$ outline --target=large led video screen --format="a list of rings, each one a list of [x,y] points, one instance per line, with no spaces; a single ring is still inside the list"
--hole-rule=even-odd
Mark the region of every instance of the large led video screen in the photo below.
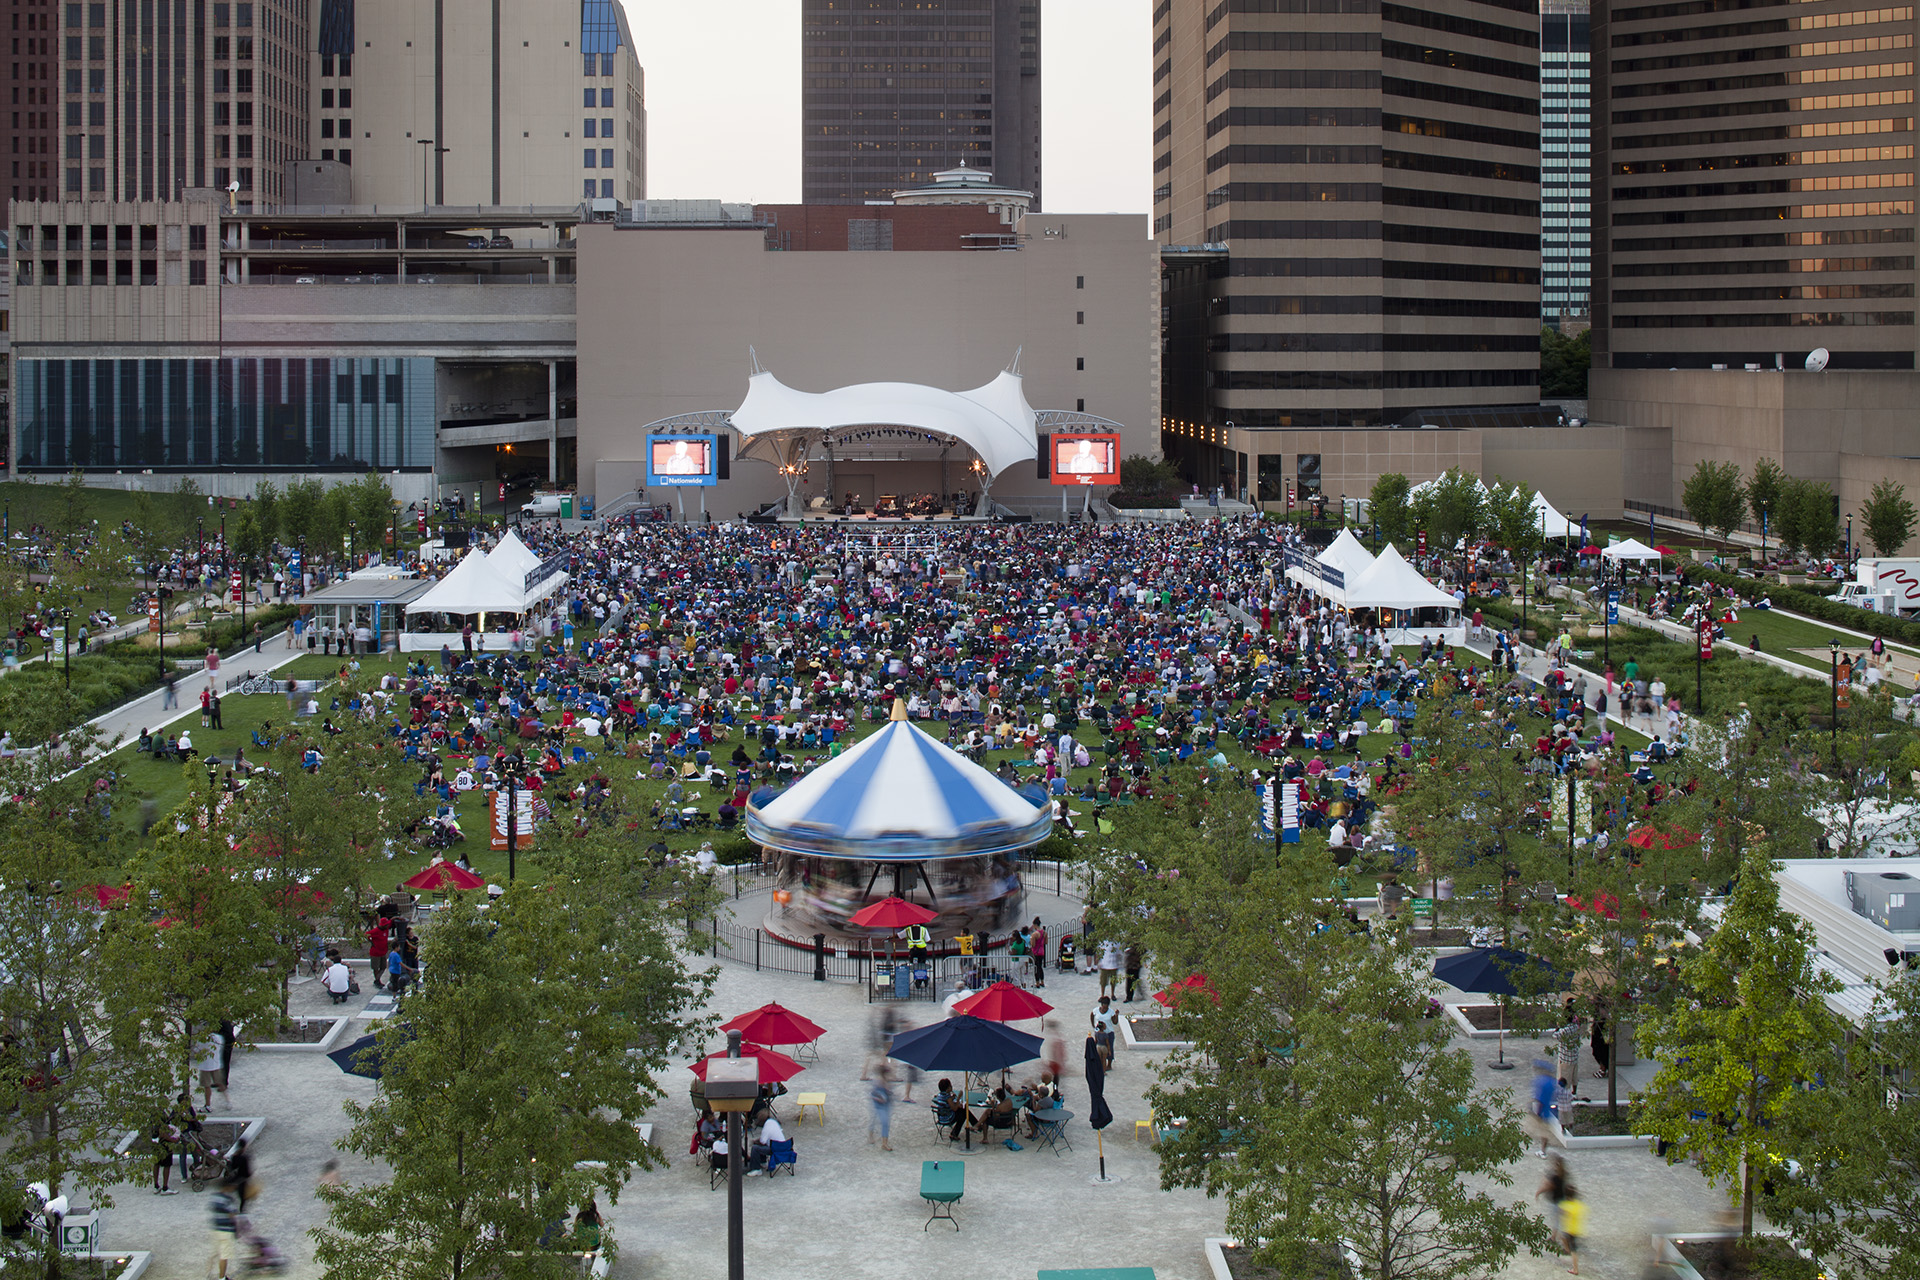
[[[1118,434],[1056,434],[1050,437],[1050,478],[1054,485],[1114,485],[1119,483],[1119,460],[1120,438]]]
[[[647,440],[647,483],[648,487],[669,486],[711,487],[717,484],[717,442],[714,434],[694,435],[648,435]]]

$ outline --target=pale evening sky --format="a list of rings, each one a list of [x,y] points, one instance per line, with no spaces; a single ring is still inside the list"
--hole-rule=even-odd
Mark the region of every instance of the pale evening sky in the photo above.
[[[703,198],[770,203],[798,202],[800,194],[800,20],[797,0],[623,0],[646,77],[649,158],[648,193],[651,198]],[[1044,203],[1052,212],[1148,212],[1151,206],[1151,0],[1042,0],[1043,143]]]

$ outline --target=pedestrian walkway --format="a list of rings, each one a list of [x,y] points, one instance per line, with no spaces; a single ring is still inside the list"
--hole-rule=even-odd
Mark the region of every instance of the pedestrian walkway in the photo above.
[[[176,681],[177,707],[163,707],[167,691],[161,688],[91,719],[88,724],[98,730],[104,743],[136,741],[142,729],[156,730],[197,713],[199,692],[206,680],[213,679],[217,691],[224,691],[225,682],[235,677],[271,673],[305,654],[304,650],[285,647],[279,633],[264,638],[259,652],[249,647],[224,660],[218,672],[209,673],[203,669],[181,673]]]

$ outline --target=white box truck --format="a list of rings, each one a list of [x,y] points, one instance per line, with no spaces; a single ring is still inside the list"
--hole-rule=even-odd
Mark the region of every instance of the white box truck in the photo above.
[[[1912,615],[1920,612],[1920,558],[1863,558],[1856,562],[1856,580],[1841,585],[1829,598],[1884,614]]]

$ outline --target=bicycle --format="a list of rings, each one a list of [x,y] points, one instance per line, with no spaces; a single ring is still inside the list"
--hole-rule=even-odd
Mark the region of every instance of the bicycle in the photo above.
[[[280,690],[280,683],[271,677],[265,676],[252,676],[241,682],[233,692],[243,695],[253,695],[273,693]]]

